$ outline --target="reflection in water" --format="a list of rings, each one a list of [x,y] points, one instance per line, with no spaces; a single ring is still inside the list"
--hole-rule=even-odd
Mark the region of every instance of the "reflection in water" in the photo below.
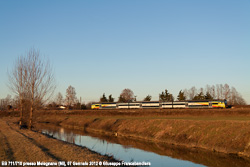
[[[47,125],[43,125],[37,128],[41,129],[43,133],[54,137],[55,138],[82,146],[84,146],[94,151],[104,155],[109,155],[114,157],[115,159],[130,162],[128,161],[150,162],[152,166],[158,166],[181,167],[190,166],[199,167],[203,166],[202,163],[206,166],[212,166],[216,167],[231,166],[235,167],[239,166],[250,166],[250,161],[241,158],[229,156],[225,154],[213,153],[204,150],[190,149],[186,149],[170,145],[159,143],[142,142],[142,141],[128,139],[123,137],[103,136],[99,136],[80,131],[72,130],[67,129],[55,126]]]

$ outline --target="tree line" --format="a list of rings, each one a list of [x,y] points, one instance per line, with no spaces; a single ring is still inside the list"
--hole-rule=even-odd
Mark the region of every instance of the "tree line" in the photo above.
[[[66,90],[66,92],[65,99],[63,96],[61,92],[60,91],[51,103],[47,106],[50,109],[58,109],[60,107],[64,107],[68,109],[86,109],[86,105],[81,103],[81,96],[79,101],[76,95],[76,91],[74,87],[70,85]]]
[[[231,86],[231,87],[227,84],[218,84],[214,85],[206,85],[206,87],[198,89],[195,87],[194,86],[189,89],[185,89],[182,91],[180,91],[178,97],[180,96],[181,98],[179,99],[183,100],[183,98],[187,99],[188,100],[206,100],[221,99],[225,99],[227,100],[229,105],[246,105],[246,101],[236,89],[235,87]]]
[[[180,90],[177,96],[176,100],[173,94],[172,94],[166,89],[159,94],[159,101],[172,101],[199,100],[222,100],[226,99],[227,100],[229,105],[246,105],[246,101],[244,99],[236,89],[235,87],[231,87],[227,84],[218,84],[216,85],[208,85],[207,84],[205,88],[200,88],[198,89],[194,86],[189,89]],[[127,88],[123,90],[118,98],[117,102],[133,102],[137,101],[136,97],[131,89]],[[100,102],[114,102],[114,98],[110,94],[108,99],[107,97],[106,97],[104,92],[102,96],[99,101]],[[149,101],[153,100],[151,95],[147,95],[142,101]]]
[[[166,89],[159,94],[159,99],[156,101],[168,102],[175,101],[198,100],[220,100],[227,99],[229,105],[245,105],[246,103],[242,97],[233,86],[230,88],[228,84],[218,84],[213,86],[208,85],[204,88],[197,89],[196,87],[192,87],[189,89],[180,90],[175,100],[175,96]],[[74,87],[70,85],[66,90],[65,99],[60,91],[55,98],[47,106],[48,109],[60,109],[59,107],[65,106],[65,108],[70,109],[87,109],[91,108],[91,104],[94,103],[117,102],[128,103],[137,101],[136,97],[131,89],[125,88],[120,94],[116,102],[115,99],[111,93],[107,98],[104,92],[101,97],[100,95],[99,101],[91,102],[86,104],[81,102],[81,99],[79,100],[76,95],[76,91]],[[153,96],[148,95],[141,101],[151,101]]]
[[[23,56],[19,56],[16,61],[12,70],[8,71],[9,81],[9,89],[16,95],[13,100],[9,95],[4,99],[0,99],[0,109],[2,110],[11,109],[13,105],[20,110],[20,125],[26,124],[30,130],[32,127],[32,120],[34,111],[45,106],[53,94],[56,86],[52,68],[48,60],[46,60],[40,55],[40,51],[32,48]],[[196,87],[192,87],[189,89],[180,90],[177,96],[177,101],[192,100],[204,100],[223,99],[227,99],[229,105],[242,105],[247,104],[235,87],[231,87],[227,84],[218,84],[216,85],[208,85],[204,88],[197,89]],[[66,90],[66,95],[64,99],[60,92],[56,97],[53,102],[48,105],[51,107],[65,105],[69,109],[81,109],[88,108],[91,103],[87,104],[82,104],[80,99],[79,101],[76,96],[76,91],[74,87],[70,85]],[[131,89],[127,88],[123,90],[118,98],[117,102],[133,102],[137,101],[136,97]],[[174,95],[171,93],[166,89],[159,94],[159,101],[175,101]],[[115,100],[112,96],[112,94],[107,97],[104,92],[98,102],[114,102]],[[147,95],[142,101],[151,101],[153,96]]]

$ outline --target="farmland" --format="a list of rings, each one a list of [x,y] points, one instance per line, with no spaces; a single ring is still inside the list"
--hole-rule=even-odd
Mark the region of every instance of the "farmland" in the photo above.
[[[97,133],[103,133],[120,137],[124,136],[140,140],[144,140],[158,142],[162,142],[187,147],[203,148],[208,150],[250,157],[250,108],[235,108],[233,109],[179,109],[161,110],[157,109],[143,110],[100,110],[95,111],[91,110],[79,111],[41,111],[36,113],[36,122],[45,122],[59,125],[65,127],[76,129],[91,131]]]
[[[192,148],[197,148],[219,153],[233,154],[237,156],[248,158],[250,157],[250,108],[235,108],[231,109],[176,109],[162,110],[158,109],[140,110],[57,110],[53,111],[47,110],[36,111],[34,114],[34,127],[38,123],[42,123],[58,125],[67,128],[87,131],[98,134],[103,134],[119,138],[130,138],[139,141],[147,141],[157,143],[161,143],[174,145],[178,147]],[[36,161],[37,159],[45,161],[72,160],[111,160],[110,157],[100,155],[85,148],[80,147],[50,138],[40,134],[35,131],[31,131],[18,128],[17,124],[19,112],[2,112],[0,122],[1,123],[0,138],[3,144],[0,151],[1,159],[11,160]],[[69,156],[65,157],[65,151],[69,152]]]

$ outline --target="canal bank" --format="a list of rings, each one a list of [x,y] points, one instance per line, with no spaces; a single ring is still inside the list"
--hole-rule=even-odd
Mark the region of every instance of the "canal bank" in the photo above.
[[[250,166],[250,159],[240,158],[237,156],[231,155],[215,152],[208,151],[203,149],[193,148],[186,148],[178,146],[160,143],[145,141],[123,137],[117,137],[98,133],[91,133],[81,130],[76,130],[65,128],[47,123],[42,123],[37,125],[37,127],[42,133],[57,139],[61,140],[78,145],[86,147],[90,149],[103,155],[111,155],[115,158],[127,162],[143,162],[150,163],[152,167],[169,166],[182,167],[186,166],[199,167],[207,166],[220,167],[233,167]]]
[[[108,115],[91,112],[87,112],[83,114],[66,112],[63,114],[40,114],[36,119],[37,122],[45,122],[60,125],[60,126],[74,129],[78,129],[96,133],[101,133],[112,136],[131,138],[144,141],[151,141],[160,143],[164,143],[191,148],[201,148],[215,152],[219,152],[229,154],[233,154],[242,157],[250,157],[250,124],[249,115],[237,115],[237,113],[231,116],[229,115],[216,115],[210,116],[204,115],[200,116],[180,115],[149,115],[141,113],[141,114],[134,115],[126,111],[126,113],[122,112],[113,115],[109,111]]]

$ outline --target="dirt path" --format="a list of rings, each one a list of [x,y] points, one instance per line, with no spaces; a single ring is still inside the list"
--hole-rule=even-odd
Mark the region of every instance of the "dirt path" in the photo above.
[[[51,138],[49,138],[39,133],[23,129],[19,129],[17,125],[15,124],[16,118],[0,118],[0,161],[12,161],[33,162],[42,161],[46,162],[71,161],[81,162],[100,161],[113,161],[109,157],[103,156],[91,151],[88,149]]]

